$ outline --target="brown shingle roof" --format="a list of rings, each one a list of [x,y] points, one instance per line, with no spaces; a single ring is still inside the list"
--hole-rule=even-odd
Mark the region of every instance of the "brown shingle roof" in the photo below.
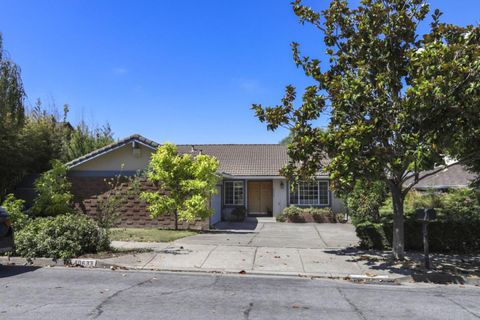
[[[196,152],[202,151],[202,153],[216,157],[220,163],[219,172],[237,176],[280,176],[279,170],[288,162],[287,148],[283,145],[273,144],[205,144],[203,145],[193,145]],[[70,168],[122,146],[135,141],[140,142],[154,149],[161,145],[138,134],[135,134],[112,144],[94,151],[88,154],[73,160],[66,164]],[[190,153],[192,150],[192,145],[176,145],[180,153]]]
[[[237,176],[280,176],[279,170],[286,165],[289,159],[286,146],[277,144],[207,144],[205,145],[193,145],[194,148],[198,153],[201,149],[201,153],[213,156],[219,160],[220,165],[219,172]],[[178,151],[182,153],[189,153],[192,149],[192,145],[177,145]]]

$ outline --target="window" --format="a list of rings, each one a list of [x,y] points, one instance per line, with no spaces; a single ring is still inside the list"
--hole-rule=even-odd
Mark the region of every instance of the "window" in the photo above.
[[[329,192],[328,181],[317,181],[315,182],[299,182],[296,186],[293,191],[290,192],[290,204],[295,205],[303,205],[307,206],[318,205],[329,205]]]
[[[244,182],[242,181],[228,181],[224,182],[224,204],[227,205],[243,205],[244,203]]]

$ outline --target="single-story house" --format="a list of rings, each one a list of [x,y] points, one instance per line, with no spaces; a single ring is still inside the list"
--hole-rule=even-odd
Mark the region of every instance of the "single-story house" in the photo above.
[[[245,207],[249,217],[275,217],[282,213],[283,209],[290,205],[310,207],[329,207],[335,213],[345,212],[343,203],[330,189],[329,176],[321,173],[314,182],[302,182],[291,187],[291,182],[279,174],[280,169],[288,163],[287,147],[279,144],[203,144],[201,145],[176,145],[179,153],[205,154],[213,156],[218,159],[220,165],[218,170],[221,180],[217,188],[219,193],[211,198],[211,206],[214,210],[214,215],[207,221],[196,221],[192,223],[180,223],[181,228],[207,229],[214,224],[227,218],[236,207]],[[97,215],[97,198],[108,190],[105,180],[120,174],[125,175],[134,175],[147,168],[152,153],[159,147],[158,143],[136,134],[71,161],[67,165],[77,208],[89,215],[93,216]],[[452,188],[467,187],[476,176],[460,165],[454,165],[422,180],[413,189],[419,191],[433,189],[442,191]],[[120,225],[136,227],[151,226],[172,228],[174,224],[173,217],[169,215],[164,215],[152,220],[144,202],[132,197],[120,211]],[[144,189],[154,188],[154,186],[145,181],[143,185]]]
[[[449,189],[460,188],[464,188],[469,186],[473,181],[476,177],[476,175],[466,169],[463,165],[459,164],[455,164],[435,173],[419,181],[414,187],[415,190],[420,191],[434,190],[439,191],[445,191]],[[426,171],[419,176],[430,173],[433,171]]]
[[[246,207],[248,216],[263,217],[276,217],[289,205],[303,206],[328,207],[337,213],[344,210],[342,201],[336,197],[330,189],[329,179],[327,175],[319,175],[315,182],[301,182],[292,189],[288,180],[278,172],[288,161],[287,149],[285,145],[273,144],[205,144],[203,145],[176,145],[180,153],[201,153],[213,156],[219,160],[219,174],[222,178],[218,187],[218,194],[211,199],[211,206],[215,212],[208,222],[198,221],[193,224],[184,223],[180,227],[206,228],[224,219],[237,207]],[[96,198],[106,191],[105,179],[119,174],[132,175],[147,168],[152,153],[158,148],[159,144],[139,135],[133,135],[67,163],[77,207],[86,214],[95,215],[97,209]],[[173,222],[170,216],[166,215],[152,221],[143,203],[137,199],[131,199],[121,211],[121,224],[127,226],[152,226],[171,227]],[[154,186],[146,184],[146,189]]]

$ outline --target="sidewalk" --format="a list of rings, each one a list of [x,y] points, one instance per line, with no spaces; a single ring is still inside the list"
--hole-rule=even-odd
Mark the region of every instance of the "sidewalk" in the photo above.
[[[310,276],[337,278],[342,278],[352,276],[361,276],[376,277],[388,279],[398,279],[411,274],[405,270],[398,269],[393,271],[382,267],[380,262],[376,263],[369,259],[359,259],[340,249],[314,249],[258,247],[243,246],[209,245],[179,243],[175,242],[166,243],[125,242],[113,241],[112,246],[119,249],[151,249],[151,252],[127,255],[99,260],[103,265],[112,265],[123,268],[153,270],[218,272],[233,273],[266,274]]]

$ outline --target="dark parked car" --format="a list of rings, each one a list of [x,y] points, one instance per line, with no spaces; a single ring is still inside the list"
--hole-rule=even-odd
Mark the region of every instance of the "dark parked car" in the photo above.
[[[14,246],[14,234],[13,229],[11,225],[11,221],[9,216],[7,212],[4,208],[0,207],[0,253],[9,252],[7,251],[12,251]]]

